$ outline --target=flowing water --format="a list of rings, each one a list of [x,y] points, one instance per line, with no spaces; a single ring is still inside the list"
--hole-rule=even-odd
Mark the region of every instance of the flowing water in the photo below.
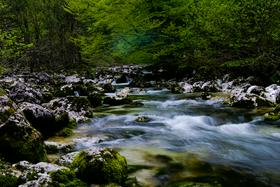
[[[257,182],[247,183],[257,186],[265,186],[263,182],[269,186],[280,186],[280,129],[277,123],[267,123],[263,121],[262,114],[266,111],[258,110],[238,109],[222,105],[220,100],[211,100],[205,101],[192,95],[175,95],[170,93],[166,90],[150,90],[142,94],[134,95],[133,98],[145,104],[141,106],[106,107],[96,112],[96,116],[90,124],[81,124],[77,130],[79,137],[73,140],[77,143],[77,149],[82,149],[95,146],[110,147],[118,149],[127,159],[130,166],[131,176],[136,176],[139,181],[147,186],[185,186],[176,182],[196,177],[217,176],[226,172],[233,174],[227,177],[234,183],[239,180],[242,172],[248,173],[245,178],[249,180],[257,180]],[[150,119],[145,122],[135,122],[139,116],[144,116]],[[234,174],[228,171],[237,171],[238,175]],[[240,185],[231,185],[234,186],[242,186],[242,182]]]

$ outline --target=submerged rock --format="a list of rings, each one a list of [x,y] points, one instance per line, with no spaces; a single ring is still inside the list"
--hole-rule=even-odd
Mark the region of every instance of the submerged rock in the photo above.
[[[43,142],[45,143],[46,149],[48,154],[64,153],[68,153],[74,150],[75,146],[75,144],[73,143],[60,143],[56,142],[47,141]]]
[[[117,152],[111,149],[106,148],[104,149],[91,149],[83,151],[76,155],[71,166],[75,170],[78,177],[82,180],[90,184],[107,184],[112,183],[123,184],[127,178],[127,164],[126,159]]]
[[[267,113],[264,115],[264,119],[267,121],[276,121],[280,120],[280,105],[276,105],[278,106],[271,112]]]
[[[14,113],[4,124],[0,125],[0,143],[1,155],[5,157],[8,160],[14,162],[22,160],[27,160],[33,162],[43,161],[46,160],[46,151],[43,143],[43,139],[40,133],[28,123],[22,115],[18,113]]]
[[[138,117],[137,117],[135,121],[141,123],[146,123],[152,120],[148,117],[144,116],[140,116]]]

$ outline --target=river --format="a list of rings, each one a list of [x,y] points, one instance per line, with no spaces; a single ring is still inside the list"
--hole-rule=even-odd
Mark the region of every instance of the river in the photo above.
[[[202,182],[206,176],[212,180],[212,186],[216,186],[214,180],[228,180],[228,186],[246,186],[250,185],[259,186],[280,186],[280,127],[275,123],[267,123],[261,118],[266,109],[238,109],[223,105],[221,99],[205,101],[193,94],[172,94],[167,90],[156,90],[150,89],[143,93],[132,94],[132,98],[144,104],[140,106],[105,107],[96,111],[95,116],[90,124],[81,124],[76,131],[77,136],[74,140],[78,150],[95,146],[112,147],[120,151],[127,159],[130,166],[131,176],[136,176],[139,181],[146,186],[188,186],[181,182],[191,180]],[[143,122],[136,122],[136,118],[144,116],[149,120]],[[249,181],[241,183],[244,179]]]

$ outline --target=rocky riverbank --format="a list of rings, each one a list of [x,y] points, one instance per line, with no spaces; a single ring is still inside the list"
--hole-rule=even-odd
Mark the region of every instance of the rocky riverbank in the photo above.
[[[90,184],[112,184],[124,186],[138,186],[137,181],[128,178],[127,164],[125,158],[113,149],[89,149],[79,152],[74,152],[76,145],[67,145],[48,142],[47,139],[54,136],[69,136],[78,123],[90,121],[96,108],[106,106],[129,105],[141,105],[141,103],[134,102],[128,94],[132,92],[136,93],[145,92],[147,87],[162,88],[168,88],[174,93],[190,93],[199,92],[202,99],[221,99],[224,104],[236,107],[250,108],[257,107],[270,107],[271,111],[264,116],[265,120],[276,121],[280,119],[279,105],[280,101],[280,86],[275,84],[266,87],[252,84],[253,77],[232,79],[227,75],[221,79],[208,81],[196,81],[192,79],[187,79],[180,81],[167,81],[158,79],[156,72],[150,72],[139,66],[120,66],[106,69],[98,69],[95,75],[88,76],[55,74],[51,75],[43,72],[30,74],[4,76],[0,80],[0,102],[1,106],[0,113],[0,153],[1,159],[0,168],[0,186],[62,186],[86,186]],[[61,158],[52,163],[48,160],[47,154],[59,154]],[[221,97],[212,97],[214,92],[222,92]],[[148,120],[143,118],[138,121]]]

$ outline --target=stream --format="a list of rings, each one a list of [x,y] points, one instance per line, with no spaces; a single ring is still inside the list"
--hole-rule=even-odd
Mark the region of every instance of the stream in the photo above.
[[[239,177],[246,173],[246,178],[250,181],[252,176],[258,187],[261,181],[269,186],[280,186],[280,127],[276,124],[264,122],[261,116],[265,113],[265,109],[238,109],[223,105],[221,99],[205,101],[193,94],[175,95],[166,90],[157,90],[149,89],[144,93],[131,95],[133,99],[145,104],[141,106],[106,107],[96,111],[95,116],[90,124],[81,124],[76,131],[77,137],[73,140],[77,145],[78,150],[95,146],[112,147],[120,151],[127,159],[130,166],[131,176],[137,177],[138,181],[147,186],[185,186],[177,181],[183,181],[189,178],[202,178],[209,175],[217,177],[221,174],[229,173],[227,177],[233,181],[240,181]],[[144,115],[148,120],[144,122],[137,122],[136,119]],[[236,171],[237,175],[226,171]]]

